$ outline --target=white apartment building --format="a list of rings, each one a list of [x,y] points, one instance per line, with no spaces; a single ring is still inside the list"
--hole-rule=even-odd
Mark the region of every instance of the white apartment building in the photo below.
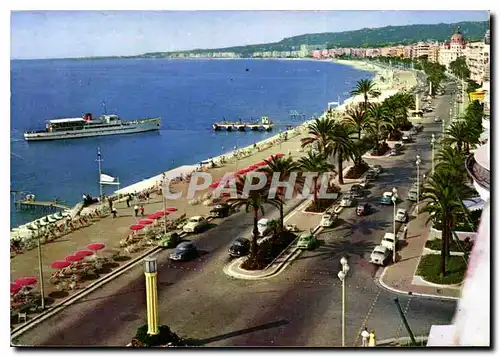
[[[457,58],[465,55],[466,46],[466,42],[458,27],[455,34],[451,37],[450,41],[447,41],[442,44],[439,50],[439,64],[449,67],[449,64],[457,59]]]

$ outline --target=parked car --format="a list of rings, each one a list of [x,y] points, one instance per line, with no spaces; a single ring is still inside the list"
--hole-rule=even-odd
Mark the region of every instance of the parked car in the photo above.
[[[392,200],[393,193],[389,191],[388,192],[384,192],[380,200],[380,203],[386,205],[391,205],[393,203]]]
[[[380,165],[375,165],[371,168],[377,173],[377,175],[383,172],[383,167]]]
[[[354,198],[352,194],[353,192],[351,189],[351,194],[344,194],[341,199],[340,204],[341,207],[351,207],[353,204]]]
[[[427,107],[423,110],[428,113],[429,113],[433,111],[433,108],[431,107]]]
[[[400,143],[396,143],[393,148],[394,149],[398,152],[400,152],[403,148],[404,144],[402,142]]]
[[[402,137],[402,139],[403,143],[410,142],[412,142],[413,141],[413,137],[411,133],[408,131],[404,131]]]
[[[374,171],[368,171],[365,175],[365,179],[367,179],[369,181],[375,181],[378,176],[376,172]]]
[[[414,126],[417,131],[419,132],[423,131],[423,124],[419,124],[421,123],[417,124]]]
[[[231,245],[228,250],[230,256],[235,257],[240,257],[248,255],[250,251],[250,240],[240,237],[233,241]]]
[[[392,148],[390,151],[389,156],[395,156],[399,155],[399,150],[395,149],[397,148]]]
[[[414,187],[409,190],[407,198],[409,201],[416,202],[418,201],[418,194],[417,189],[418,188]]]
[[[372,207],[368,203],[364,203],[357,206],[356,211],[357,216],[362,216],[367,215],[372,212]]]
[[[381,242],[381,245],[388,248],[390,250],[394,250],[396,242],[395,237],[393,233],[385,233],[385,234]]]
[[[170,259],[173,260],[177,260],[184,261],[193,259],[198,256],[198,252],[197,249],[192,242],[181,242],[177,247],[175,251],[171,254],[170,255]]]
[[[313,233],[309,232],[305,232],[300,235],[300,236],[297,243],[297,248],[300,249],[312,249],[317,245],[317,241],[316,237]]]
[[[434,120],[434,122],[441,122],[441,121],[440,117],[435,117]]]
[[[173,233],[168,233],[162,236],[158,244],[158,246],[165,248],[173,248],[177,246],[181,241],[182,240],[180,236],[177,232],[171,232]]]
[[[338,215],[330,213],[326,213],[322,215],[322,218],[320,224],[321,227],[330,227],[334,225],[338,218]]]
[[[406,210],[401,208],[399,209],[398,209],[395,217],[395,221],[405,223],[408,221],[408,214]]]
[[[370,181],[373,181],[369,179],[365,176],[359,184],[363,189],[364,189],[368,187]]]
[[[229,216],[231,210],[231,206],[226,203],[222,203],[214,206],[210,211],[209,215],[212,217],[219,218],[223,218]]]
[[[363,195],[363,190],[362,186],[356,184],[350,187],[352,188],[350,190],[351,196],[358,197],[362,197]]]
[[[183,231],[187,233],[197,233],[201,231],[207,227],[209,223],[204,217],[200,216],[192,216],[188,221],[183,227]]]
[[[270,231],[269,224],[269,219],[263,218],[258,221],[257,226],[259,234],[259,235],[263,236],[267,235]]]
[[[373,250],[370,256],[370,258],[369,262],[378,265],[384,266],[389,257],[390,253],[390,252],[387,247],[381,245],[377,245]]]

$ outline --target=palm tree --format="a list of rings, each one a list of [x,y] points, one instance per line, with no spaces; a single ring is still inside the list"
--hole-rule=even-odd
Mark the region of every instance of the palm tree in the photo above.
[[[455,145],[459,153],[462,153],[463,144],[465,143],[468,138],[469,134],[468,133],[468,129],[464,122],[458,121],[451,124],[446,131],[446,136],[443,140],[443,145]]]
[[[435,168],[435,170],[439,170],[447,173],[454,178],[453,182],[464,183],[468,177],[468,175],[464,163],[465,158],[463,154],[458,151],[458,149],[448,145],[443,147],[436,155],[436,159],[438,163]]]
[[[376,85],[372,80],[368,79],[362,79],[357,82],[356,86],[350,93],[353,95],[363,95],[364,100],[363,107],[365,109],[367,109],[369,98],[374,98],[379,97],[381,93],[375,87]]]
[[[343,122],[353,126],[358,134],[358,139],[361,139],[361,134],[362,130],[369,128],[369,118],[365,109],[360,105],[349,108],[345,111],[346,116],[343,121]]]
[[[268,186],[261,189],[248,191],[247,195],[244,191],[245,180],[249,179],[238,176],[236,183],[236,189],[237,197],[228,199],[228,201],[232,208],[237,209],[244,206],[247,213],[252,210],[254,216],[253,223],[253,230],[250,248],[250,259],[254,259],[257,254],[257,239],[259,235],[257,223],[258,223],[258,215],[259,211],[264,214],[264,204],[270,204],[275,207],[279,208],[281,204],[280,198],[270,199],[269,196]]]
[[[319,210],[319,203],[317,195],[318,191],[318,179],[325,173],[335,173],[335,169],[334,165],[330,164],[327,159],[326,155],[319,153],[313,153],[309,152],[306,156],[301,157],[298,161],[299,166],[303,172],[311,172],[318,173],[318,176],[313,178],[313,194],[314,196],[313,201],[315,204],[317,209]]]
[[[329,145],[330,142],[329,137],[335,123],[332,119],[324,117],[326,118],[317,119],[308,125],[308,137],[301,139],[301,146],[304,147],[317,142],[319,151],[329,156],[331,153],[331,149]]]
[[[353,132],[352,127],[343,123],[339,122],[335,124],[335,125],[332,131],[329,136],[330,142],[330,146],[334,155],[337,155],[338,163],[338,181],[340,185],[344,184],[343,177],[343,161],[349,158],[353,158],[353,148],[354,144],[353,140],[351,136]]]
[[[279,173],[279,181],[284,182],[288,182],[293,172],[299,172],[299,166],[295,163],[291,157],[284,157],[272,156],[270,160],[264,160],[267,164],[267,166],[261,167],[258,171],[266,173],[268,177],[268,182],[270,183],[272,178],[275,173]],[[284,207],[285,191],[283,187],[279,187],[277,191],[278,196],[280,199],[279,205],[280,215],[280,227],[282,231],[284,227]],[[300,186],[300,181],[295,180],[294,187],[289,187],[289,189],[294,189]]]
[[[378,154],[380,135],[382,129],[393,128],[392,122],[388,118],[387,108],[380,104],[372,104],[368,111],[368,116],[371,120],[370,121],[370,127],[369,129],[372,133],[374,137],[375,149]]]

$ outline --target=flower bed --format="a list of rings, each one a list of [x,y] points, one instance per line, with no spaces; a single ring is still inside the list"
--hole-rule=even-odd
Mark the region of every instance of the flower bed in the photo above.
[[[296,239],[296,235],[288,231],[285,231],[280,234],[269,239],[263,242],[259,245],[256,257],[252,259],[248,258],[242,263],[241,268],[248,270],[263,270]]]
[[[380,146],[379,144],[378,150],[375,150],[371,151],[370,155],[373,156],[382,156],[386,154],[389,150],[390,149],[388,144],[385,142],[383,142]]]
[[[450,256],[446,258],[446,276],[441,278],[440,273],[441,255],[436,255],[431,254],[422,256],[415,275],[421,276],[425,280],[432,283],[447,285],[457,284],[463,281],[467,267],[467,263],[465,261],[463,256]]]
[[[335,203],[336,199],[318,199],[318,203],[311,202],[309,205],[305,210],[305,212],[316,213],[322,213],[326,211],[329,207]]]
[[[356,165],[350,168],[346,174],[345,173],[344,178],[349,179],[357,179],[361,177],[369,168],[369,165],[365,162],[363,161],[361,165],[357,166]]]

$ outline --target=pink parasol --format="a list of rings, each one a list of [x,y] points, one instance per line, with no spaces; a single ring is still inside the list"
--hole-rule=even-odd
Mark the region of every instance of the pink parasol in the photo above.
[[[158,213],[154,213],[149,215],[148,214],[147,218],[153,220],[160,218],[160,215]]]
[[[72,264],[66,261],[56,261],[52,263],[51,266],[54,269],[62,269],[67,267],[71,265]]]
[[[22,287],[25,286],[33,285],[37,283],[37,279],[34,277],[23,277],[15,280],[15,283],[20,286]]]
[[[262,162],[259,162],[253,165],[259,166],[257,167],[265,166],[268,164],[264,161],[260,161]]]
[[[148,225],[153,223],[154,221],[151,219],[142,219],[138,221],[139,224],[144,225]]]
[[[144,225],[140,224],[134,224],[136,225],[131,225],[129,228],[134,231],[136,231],[140,230],[144,228]]]
[[[239,175],[247,173],[249,171],[246,167],[246,169],[242,169],[236,172],[237,175]]]
[[[163,211],[159,211],[155,212],[156,216],[157,214],[159,218],[160,217],[165,216],[169,214],[169,212]]]
[[[16,283],[11,282],[10,285],[10,290],[11,294],[15,294],[21,290],[22,286],[21,286]]]
[[[85,258],[84,256],[74,255],[68,255],[70,256],[66,256],[65,259],[66,261],[71,263],[80,261],[84,259]]]
[[[93,255],[95,253],[89,250],[81,250],[74,253],[75,256],[80,256],[84,257]]]
[[[103,249],[104,249],[105,245],[101,243],[92,243],[87,246],[87,248],[93,251],[97,251]]]
[[[277,157],[278,157],[278,158],[286,156],[284,153],[279,153],[277,154],[273,155]]]
[[[177,211],[177,208],[171,207],[168,208],[167,207],[165,211],[169,212],[173,212]]]
[[[253,170],[257,169],[261,166],[255,164],[250,166],[249,165],[248,169]]]

